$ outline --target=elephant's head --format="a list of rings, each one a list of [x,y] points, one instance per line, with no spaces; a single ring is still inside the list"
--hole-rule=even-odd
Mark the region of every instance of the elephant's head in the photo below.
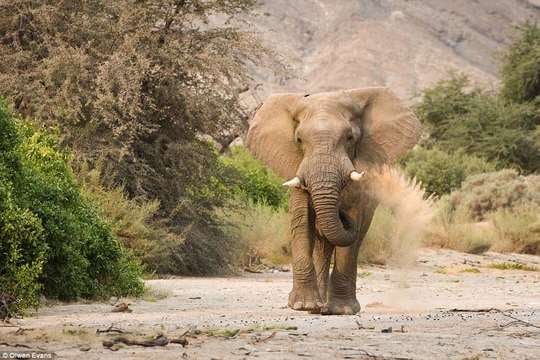
[[[421,130],[419,121],[400,101],[392,92],[385,88],[365,88],[361,89],[307,95],[303,94],[279,94],[271,96],[256,112],[251,122],[246,141],[248,148],[279,175],[288,180],[284,185],[301,187],[309,192],[315,213],[317,230],[331,243],[340,246],[349,246],[356,238],[356,224],[339,211],[339,199],[341,191],[352,181],[359,180],[364,172],[375,166],[391,163],[417,143]]]

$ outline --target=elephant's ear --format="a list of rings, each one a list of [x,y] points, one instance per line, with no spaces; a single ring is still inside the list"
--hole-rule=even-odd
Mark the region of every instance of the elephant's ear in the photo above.
[[[302,94],[277,94],[269,97],[259,108],[254,115],[250,123],[246,139],[246,146],[256,157],[272,169],[276,174],[285,179],[293,178],[302,159],[302,155],[294,140],[294,132],[295,128],[294,115],[297,103],[302,98]]]
[[[387,88],[381,87],[347,90],[360,114],[359,119],[362,131],[362,135],[357,148],[357,161],[366,166],[373,165],[381,165],[387,163],[392,163],[402,156],[418,142],[421,134],[421,124],[412,111],[404,105],[396,95]]]

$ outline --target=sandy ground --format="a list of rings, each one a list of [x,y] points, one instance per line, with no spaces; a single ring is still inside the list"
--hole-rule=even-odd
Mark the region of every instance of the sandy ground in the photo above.
[[[113,313],[111,303],[57,304],[45,307],[31,317],[13,320],[10,326],[0,326],[0,358],[3,351],[53,351],[58,358],[110,359],[120,358],[207,359],[294,359],[298,358],[333,359],[540,359],[540,271],[502,270],[487,268],[488,264],[512,261],[540,267],[540,257],[489,253],[479,256],[444,250],[422,250],[414,266],[406,270],[383,267],[367,267],[359,270],[357,295],[363,311],[357,316],[323,316],[293,311],[285,306],[288,293],[292,285],[291,274],[285,272],[254,274],[228,278],[182,278],[148,281],[158,298],[128,300],[131,313]],[[112,333],[95,334],[97,329],[108,329],[111,325],[123,331],[128,338],[147,339],[163,334],[172,339],[187,333],[188,345],[171,344],[162,347],[120,346],[114,351],[104,347],[102,342],[120,335]]]

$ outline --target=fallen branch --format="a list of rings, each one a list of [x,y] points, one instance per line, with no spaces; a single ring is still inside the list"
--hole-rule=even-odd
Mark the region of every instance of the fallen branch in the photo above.
[[[24,331],[31,331],[35,329],[31,328],[27,328],[19,327],[15,333],[17,335],[22,335],[26,332]]]
[[[254,274],[262,273],[262,271],[256,269],[248,268],[247,267],[243,269],[245,270],[243,271],[250,273],[256,273]]]
[[[0,327],[19,327],[19,325],[11,324],[10,323],[6,321],[1,321],[0,319],[0,325],[1,323]]]
[[[21,344],[15,343],[17,344],[12,344],[5,342],[0,342],[0,345],[10,347],[20,347],[30,349],[32,349],[33,348],[27,345]]]
[[[123,334],[127,332],[113,325],[111,325],[106,329],[98,329],[96,330],[96,334],[107,333],[118,333]]]
[[[355,351],[356,353],[349,355],[358,355],[366,357],[371,359],[386,360],[411,360],[411,358],[402,357],[386,356],[381,355],[373,354],[363,349],[351,347],[342,347],[338,350],[345,351]]]
[[[498,312],[503,312],[500,310],[495,308],[491,308],[471,309],[464,309],[454,308],[447,311],[450,312],[462,312],[479,313]]]
[[[502,315],[509,318],[514,320],[504,325],[501,325],[501,327],[507,327],[516,324],[520,324],[525,326],[532,327],[540,329],[540,326],[515,317],[511,315],[505,313],[501,311],[499,311]]]
[[[251,343],[258,343],[265,342],[273,338],[277,334],[276,330],[269,335],[265,337],[261,338],[257,336],[253,336],[252,339]]]
[[[111,340],[106,340],[102,343],[104,347],[114,350],[114,345],[121,343],[130,346],[157,347],[155,346],[165,346],[171,343],[179,344],[184,347],[188,345],[188,341],[184,338],[170,339],[163,335],[158,335],[155,339],[151,340],[135,340],[124,337],[118,337]]]
[[[537,325],[532,323],[518,318],[514,316],[509,314],[502,310],[494,308],[478,309],[458,309],[455,308],[448,311],[451,312],[461,312],[484,313],[497,313],[502,315],[513,320],[513,321],[507,323],[503,325],[498,325],[502,328],[514,325],[519,324],[526,326],[540,329],[540,325]]]

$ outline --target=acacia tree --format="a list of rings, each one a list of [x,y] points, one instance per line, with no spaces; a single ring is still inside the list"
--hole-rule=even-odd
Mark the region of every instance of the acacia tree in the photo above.
[[[0,74],[1,94],[7,98],[16,112],[35,119],[43,126],[57,128],[63,143],[75,151],[75,164],[101,162],[105,185],[123,185],[131,196],[159,199],[161,203],[160,217],[172,231],[186,235],[189,239],[182,246],[191,246],[189,238],[223,237],[210,215],[213,207],[223,205],[225,194],[216,183],[226,182],[232,177],[219,165],[215,151],[198,135],[209,134],[219,138],[240,132],[246,115],[239,103],[239,89],[243,89],[249,81],[245,67],[259,62],[269,53],[259,45],[251,33],[238,28],[238,16],[253,9],[255,0],[119,0],[111,1],[23,0],[0,0]],[[197,272],[225,266],[223,255],[215,254],[216,267],[193,268],[193,264],[182,265],[185,272]],[[218,251],[209,246],[204,251]]]

